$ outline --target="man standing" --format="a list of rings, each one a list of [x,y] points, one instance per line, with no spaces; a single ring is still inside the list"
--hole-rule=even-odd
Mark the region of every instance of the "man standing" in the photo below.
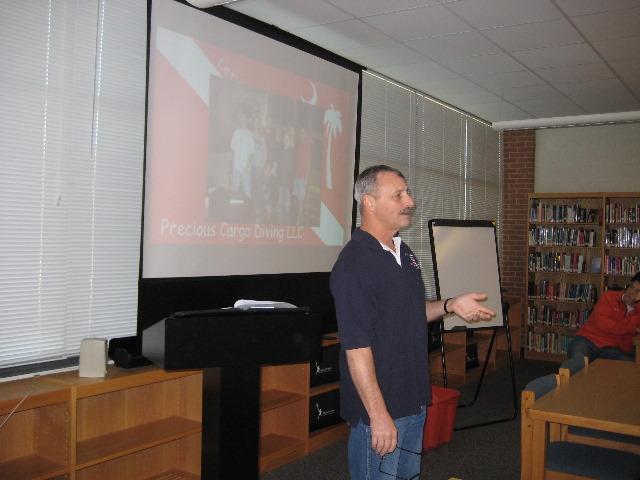
[[[423,427],[430,396],[427,343],[427,322],[439,319],[447,313],[454,313],[468,321],[487,320],[496,313],[478,303],[486,298],[483,294],[471,293],[442,301],[425,302],[425,292],[419,264],[409,247],[401,241],[398,231],[409,226],[414,203],[402,173],[391,167],[380,165],[364,170],[356,180],[354,196],[361,214],[361,224],[341,253],[331,273],[331,289],[335,302],[341,346],[340,362],[341,376],[341,414],[351,427],[349,439],[349,466],[352,479],[419,478]]]

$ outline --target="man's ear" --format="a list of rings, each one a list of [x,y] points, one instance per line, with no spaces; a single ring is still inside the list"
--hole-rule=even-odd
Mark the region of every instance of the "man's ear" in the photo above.
[[[371,195],[365,194],[362,198],[363,205],[365,209],[370,211],[374,209],[375,205],[375,203],[374,199]]]

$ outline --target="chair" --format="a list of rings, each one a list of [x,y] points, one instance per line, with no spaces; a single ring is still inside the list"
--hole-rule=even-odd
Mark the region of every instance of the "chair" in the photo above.
[[[561,426],[560,440],[576,443],[601,447],[628,452],[640,455],[640,437],[609,432],[582,427],[570,426]],[[559,384],[563,385],[570,380],[570,376],[575,373],[567,368],[560,368],[559,373]],[[584,365],[588,368],[588,359],[586,356]]]
[[[638,480],[640,476],[640,456],[629,452],[560,440],[561,432],[558,427],[550,429],[550,441],[548,445],[546,455],[545,476],[546,480]],[[532,472],[532,422],[528,412],[535,405],[535,401],[556,388],[560,381],[560,375],[550,374],[531,381],[522,392],[521,409],[521,480],[530,480]]]

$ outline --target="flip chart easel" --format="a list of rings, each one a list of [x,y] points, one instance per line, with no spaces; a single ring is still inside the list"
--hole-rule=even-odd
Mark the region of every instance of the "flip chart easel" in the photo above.
[[[508,305],[504,303],[502,297],[495,226],[491,221],[432,219],[428,223],[431,245],[431,250],[436,288],[438,299],[444,299],[470,292],[481,292],[487,294],[485,305],[496,312],[496,316],[486,321],[468,322],[454,314],[445,316],[441,333],[441,355],[443,371],[444,385],[447,386],[447,375],[444,336],[445,332],[485,329],[493,330],[483,367],[473,400],[467,404],[462,405],[458,408],[468,407],[474,404],[478,397],[498,329],[505,328],[508,347],[508,356],[511,376],[514,410],[512,416],[457,428],[459,430],[483,426],[515,419],[518,413],[518,402],[515,381],[511,338],[507,319]]]

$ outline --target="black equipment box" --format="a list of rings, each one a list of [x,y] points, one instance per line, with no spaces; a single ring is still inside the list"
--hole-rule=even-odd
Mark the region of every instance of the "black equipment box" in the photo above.
[[[340,409],[340,394],[339,390],[334,390],[320,394],[310,398],[309,403],[309,431],[315,431],[341,422],[342,420],[339,413]]]

